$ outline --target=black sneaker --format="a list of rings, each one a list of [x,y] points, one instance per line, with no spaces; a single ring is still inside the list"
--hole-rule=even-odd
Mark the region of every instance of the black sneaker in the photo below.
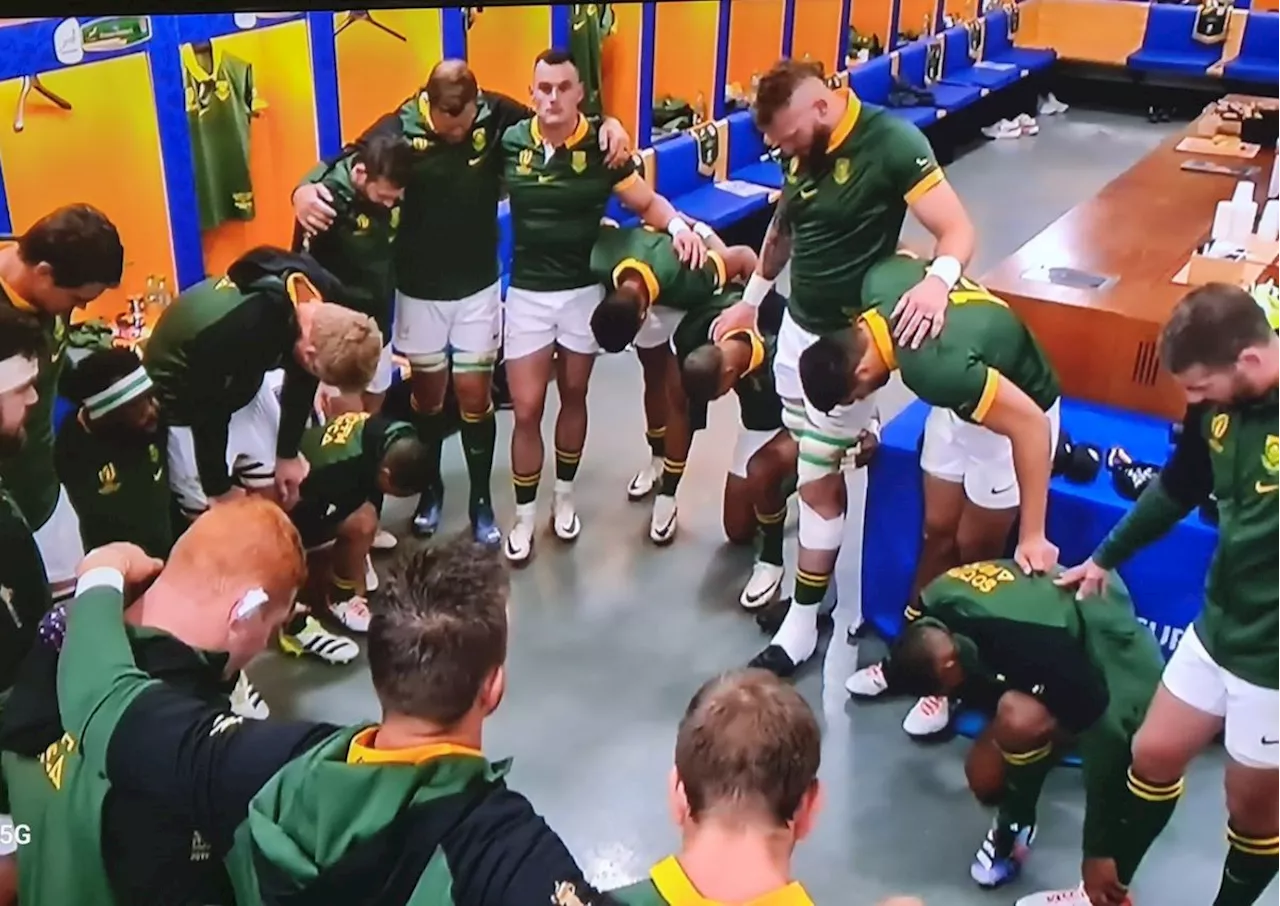
[[[443,487],[436,485],[432,485],[422,492],[412,520],[412,530],[414,535],[421,538],[428,538],[433,536],[439,528],[442,513],[443,493]]]

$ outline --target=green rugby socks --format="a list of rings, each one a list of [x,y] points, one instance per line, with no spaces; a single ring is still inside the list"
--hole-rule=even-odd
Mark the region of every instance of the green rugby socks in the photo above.
[[[493,407],[491,403],[485,412],[478,415],[465,412],[461,414],[461,439],[470,485],[470,507],[473,512],[477,509],[491,507],[491,476],[496,440],[496,423]]]
[[[1227,834],[1229,848],[1224,865],[1221,886],[1212,906],[1252,906],[1277,874],[1280,839],[1276,836],[1265,838],[1252,838],[1238,833],[1228,825]]]
[[[1117,834],[1116,861],[1118,878],[1122,884],[1129,885],[1142,859],[1168,823],[1184,788],[1184,780],[1180,778],[1172,783],[1156,783],[1142,779],[1130,767],[1127,779],[1128,796],[1123,805],[1125,814],[1123,831]]]

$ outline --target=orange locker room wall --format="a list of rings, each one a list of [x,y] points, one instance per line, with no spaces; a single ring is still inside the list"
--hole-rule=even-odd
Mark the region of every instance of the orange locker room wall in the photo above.
[[[352,141],[381,116],[395,108],[424,84],[431,69],[442,57],[441,11],[437,9],[414,9],[410,10],[379,10],[374,13],[377,22],[407,37],[404,43],[367,22],[355,21],[335,37],[342,139],[344,143]],[[335,29],[346,17],[345,12],[334,15]]]
[[[661,3],[657,4],[654,43],[654,103],[666,96],[680,97],[693,105],[702,96],[707,118],[714,112],[716,56],[719,0],[684,0],[680,2]]]
[[[467,35],[467,59],[482,87],[503,93],[525,103],[529,102],[534,58],[551,45],[551,5],[509,7],[485,7],[483,12],[476,12]]]
[[[898,33],[910,33],[916,35],[934,34],[938,29],[936,21],[936,5],[935,0],[899,0],[898,21]]]
[[[764,74],[781,56],[785,4],[780,0],[732,0],[729,31],[729,47],[727,71],[727,82],[749,90],[752,74]]]
[[[891,48],[890,31],[894,7],[896,0],[852,0],[851,23],[859,35],[875,35],[879,37],[881,45],[887,50]]]
[[[296,21],[214,40],[214,47],[252,64],[255,93],[268,106],[252,121],[250,136],[250,171],[256,206],[255,219],[245,222],[229,221],[204,234],[203,241],[206,273],[223,274],[229,264],[250,248],[266,243],[288,248],[292,238],[293,220],[290,198],[294,185],[318,160],[313,79],[306,22]]]
[[[604,110],[607,114],[618,119],[632,136],[633,144],[638,144],[639,82],[640,57],[643,8],[639,3],[620,3],[614,5],[615,31],[604,42],[602,49],[602,85]]]
[[[793,29],[792,56],[798,59],[810,58],[821,63],[828,74],[844,68],[837,59],[841,43],[839,32],[842,7],[851,0],[804,0],[795,5]]]
[[[125,250],[125,267],[121,288],[109,291],[86,310],[89,317],[111,317],[125,309],[128,295],[144,293],[148,275],[166,276],[169,286],[177,291],[153,89],[146,54],[140,53],[42,74],[42,83],[73,105],[72,111],[62,111],[33,90],[25,103],[25,130],[15,134],[9,121],[0,126],[0,159],[5,171],[9,210],[14,231],[19,233],[47,212],[68,203],[87,202],[103,210],[118,228]],[[10,117],[15,110],[21,82],[16,79],[0,83],[0,110]]]
[[[945,0],[944,13],[957,19],[961,22],[967,22],[978,18],[979,0]]]

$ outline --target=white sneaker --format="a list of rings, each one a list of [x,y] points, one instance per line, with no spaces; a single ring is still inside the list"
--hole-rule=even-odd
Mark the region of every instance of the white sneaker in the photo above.
[[[264,720],[270,716],[270,709],[250,681],[245,673],[241,671],[230,697],[230,706],[233,713],[247,719]]]
[[[329,609],[331,614],[346,628],[350,631],[363,634],[368,632],[371,616],[367,601],[363,596],[354,595],[347,600],[330,604]]]
[[[654,498],[649,535],[651,540],[658,545],[665,545],[670,543],[675,537],[677,526],[677,506],[675,496],[659,495]]]
[[[1022,127],[1016,122],[1006,119],[1002,119],[997,122],[981,129],[982,134],[989,139],[1007,139],[1018,138],[1022,136]]]
[[[571,542],[577,539],[581,530],[581,523],[574,506],[571,484],[558,482],[553,498],[553,530],[559,539],[566,542]]]
[[[939,733],[946,729],[950,721],[949,701],[946,697],[928,696],[918,700],[903,721],[903,730],[909,735],[915,737],[925,737]]]
[[[633,477],[628,485],[627,492],[628,499],[635,501],[642,499],[651,493],[663,473],[663,459],[659,457],[653,457],[648,464]]]
[[[373,592],[378,590],[380,583],[379,577],[373,565],[370,557],[366,556],[365,573],[365,585],[366,591]]]
[[[1082,885],[1075,888],[1063,890],[1041,891],[1027,895],[1017,900],[1014,906],[1090,906],[1090,901]]]
[[[395,535],[384,529],[379,529],[375,535],[372,545],[372,549],[380,551],[385,551],[394,549],[398,545],[398,540]]]
[[[1025,113],[1019,115],[1015,123],[1020,129],[1023,135],[1029,135],[1033,136],[1039,133],[1039,126],[1035,118]]]
[[[862,698],[870,698],[878,696],[885,692],[888,686],[881,663],[876,663],[859,670],[852,674],[845,683],[846,689],[852,696]]]
[[[1065,112],[1070,109],[1069,105],[1061,101],[1050,91],[1042,101],[1039,108],[1039,112],[1044,115],[1057,115]]]
[[[504,545],[504,551],[508,560],[512,562],[526,562],[531,555],[535,530],[535,504],[517,505],[516,521],[507,533]]]
[[[345,664],[355,659],[359,653],[358,645],[350,638],[331,632],[312,616],[308,616],[302,629],[295,635],[290,635],[282,631],[279,637],[279,644],[282,651],[296,657],[310,655],[331,664]]]
[[[752,573],[740,597],[740,605],[746,610],[756,610],[770,603],[777,594],[784,576],[784,566],[758,561],[754,564]]]

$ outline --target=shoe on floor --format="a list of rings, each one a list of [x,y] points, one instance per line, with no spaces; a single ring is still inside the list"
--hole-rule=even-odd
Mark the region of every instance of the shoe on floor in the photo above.
[[[1061,101],[1050,91],[1041,101],[1039,108],[1039,113],[1043,115],[1056,115],[1064,113],[1071,108],[1069,105]]]
[[[373,565],[371,558],[366,555],[365,572],[365,587],[367,592],[372,592],[377,591],[380,586],[380,579]]]
[[[501,531],[497,525],[492,508],[486,505],[474,508],[470,515],[473,539],[478,543],[495,549],[502,541]]]
[[[752,573],[740,596],[740,605],[746,610],[756,610],[770,603],[778,593],[784,576],[784,566],[758,561],[754,564]]]
[[[789,678],[796,672],[798,666],[781,646],[770,644],[749,662],[748,667],[767,670],[782,678]]]
[[[522,563],[527,561],[531,555],[533,545],[535,524],[532,510],[526,514],[519,513],[519,506],[516,519],[506,536],[504,551],[508,560],[514,563]]]
[[[650,494],[658,482],[663,472],[663,460],[658,457],[653,457],[650,462],[633,477],[627,487],[627,495],[630,500],[635,501],[643,499]]]
[[[1015,122],[1020,129],[1023,135],[1033,136],[1039,134],[1039,126],[1035,118],[1025,113],[1018,116]]]
[[[675,497],[667,495],[657,495],[654,499],[649,535],[652,542],[660,546],[664,546],[668,544],[674,539],[677,528],[677,506]]]
[[[859,670],[852,674],[846,682],[846,689],[850,695],[860,698],[870,698],[879,696],[887,690],[888,684],[884,675],[882,663],[876,663]]]
[[[240,671],[236,684],[230,696],[230,706],[233,713],[246,719],[265,720],[270,716],[270,709],[244,672]]]
[[[359,653],[358,645],[351,639],[328,630],[312,616],[308,616],[302,629],[294,636],[282,631],[279,636],[279,644],[282,651],[296,657],[309,655],[331,664],[345,664],[355,659]]]
[[[1013,827],[1014,837],[1011,852],[999,855],[996,851],[996,828],[994,824],[987,834],[971,865],[971,878],[980,886],[990,890],[1015,880],[1024,862],[1029,858],[1032,844],[1035,837],[1035,826]]]
[[[903,730],[911,737],[928,737],[944,731],[950,724],[950,703],[946,697],[928,696],[919,699],[904,719]]]
[[[1091,902],[1082,885],[1075,888],[1060,890],[1042,891],[1026,895],[1020,898],[1015,902],[1014,906],[1091,906]],[[1127,897],[1121,906],[1133,906],[1132,899]]]
[[[581,523],[575,509],[572,492],[568,490],[557,490],[553,498],[553,529],[557,537],[562,541],[571,542],[577,539],[581,530]]]
[[[346,600],[329,604],[329,610],[333,617],[350,631],[363,634],[368,632],[371,616],[367,601],[363,596],[355,595]]]
[[[394,549],[398,545],[398,540],[395,535],[385,529],[379,529],[375,535],[372,544],[372,549],[379,551],[386,551]]]
[[[1008,119],[1001,119],[995,123],[981,129],[981,134],[990,139],[1012,139],[1022,137],[1023,133],[1022,127],[1016,122]]]
[[[442,506],[443,492],[442,488],[430,487],[421,493],[412,521],[412,530],[415,536],[425,538],[433,536],[439,528],[442,512]]]

